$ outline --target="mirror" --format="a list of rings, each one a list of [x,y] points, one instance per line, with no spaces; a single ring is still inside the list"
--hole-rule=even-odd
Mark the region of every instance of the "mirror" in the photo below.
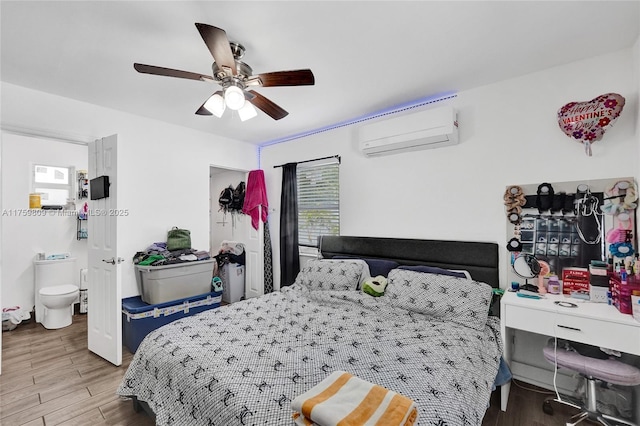
[[[520,254],[514,261],[513,265],[513,269],[516,274],[521,277],[526,279],[530,279],[534,278],[539,274],[541,269],[540,264],[535,256],[528,254]]]

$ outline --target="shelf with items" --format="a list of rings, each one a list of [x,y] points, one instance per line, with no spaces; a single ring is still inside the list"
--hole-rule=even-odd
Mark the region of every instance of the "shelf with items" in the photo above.
[[[81,240],[89,238],[88,237],[87,222],[88,218],[87,217],[83,217],[79,214],[77,218],[77,240]]]
[[[88,198],[89,194],[89,183],[88,174],[86,170],[78,170],[76,174],[77,184],[77,196],[78,200]]]
[[[88,204],[85,202],[83,206],[77,213],[77,239],[79,240],[88,239],[88,233],[87,222],[89,217],[88,212]]]

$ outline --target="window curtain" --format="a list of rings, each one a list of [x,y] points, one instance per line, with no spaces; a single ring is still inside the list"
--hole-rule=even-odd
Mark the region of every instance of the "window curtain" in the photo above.
[[[289,163],[282,166],[283,172],[281,196],[280,239],[280,258],[281,280],[281,287],[292,285],[300,269],[298,231],[297,179],[297,163]]]

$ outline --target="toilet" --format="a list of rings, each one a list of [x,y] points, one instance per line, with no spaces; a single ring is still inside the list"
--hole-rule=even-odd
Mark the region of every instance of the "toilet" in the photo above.
[[[79,289],[76,284],[78,277],[75,258],[51,260],[35,260],[35,314],[36,322],[41,323],[46,329],[57,329],[72,325],[73,304],[78,300]]]

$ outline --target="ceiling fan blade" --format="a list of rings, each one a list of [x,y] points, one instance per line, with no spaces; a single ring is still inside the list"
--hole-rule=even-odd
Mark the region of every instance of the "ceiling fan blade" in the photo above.
[[[249,79],[250,80],[254,80],[256,77],[260,80],[261,84],[256,84],[263,87],[284,86],[315,85],[315,80],[314,75],[310,69],[303,69],[299,70],[282,71],[260,74]],[[255,85],[252,81],[248,81],[246,85]]]
[[[252,90],[247,92],[255,96],[249,100],[253,105],[261,110],[271,117],[275,120],[281,119],[287,116],[289,113],[265,97],[254,91]]]
[[[233,75],[237,75],[236,63],[225,31],[219,28],[205,24],[199,23],[195,23],[196,26],[200,34],[211,53],[217,65],[221,68],[227,68]]]
[[[213,81],[213,78],[211,76],[185,71],[149,65],[134,63],[134,67],[139,73],[143,73],[164,76],[181,78],[204,81]]]

